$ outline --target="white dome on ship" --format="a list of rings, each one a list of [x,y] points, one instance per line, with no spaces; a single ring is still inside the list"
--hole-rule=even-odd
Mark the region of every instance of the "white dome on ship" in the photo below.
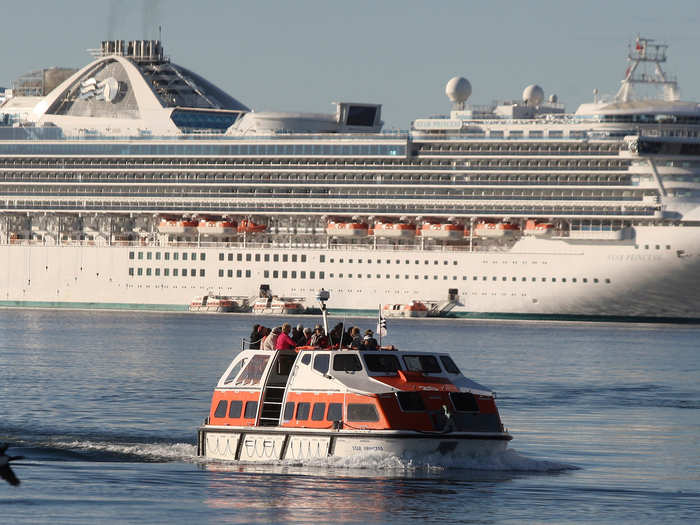
[[[472,92],[472,87],[469,81],[463,77],[453,77],[446,85],[445,92],[448,98],[454,103],[463,103],[468,99]]]
[[[533,84],[526,87],[523,92],[522,96],[522,100],[529,106],[539,106],[544,99],[544,91],[538,84]]]

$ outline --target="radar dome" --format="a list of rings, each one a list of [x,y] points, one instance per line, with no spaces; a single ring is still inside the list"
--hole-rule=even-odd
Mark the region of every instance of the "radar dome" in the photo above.
[[[522,97],[523,101],[527,103],[528,106],[539,106],[544,99],[544,91],[539,85],[533,84],[526,87],[523,92]]]
[[[446,85],[445,92],[448,98],[455,104],[463,104],[468,99],[472,92],[472,88],[470,83],[465,77],[453,77]]]

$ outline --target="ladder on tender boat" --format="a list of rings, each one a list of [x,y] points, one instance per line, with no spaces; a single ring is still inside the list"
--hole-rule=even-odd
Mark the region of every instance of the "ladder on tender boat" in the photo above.
[[[259,419],[259,426],[279,426],[282,412],[282,403],[286,386],[277,386],[267,385],[263,391],[262,400],[262,408]]]

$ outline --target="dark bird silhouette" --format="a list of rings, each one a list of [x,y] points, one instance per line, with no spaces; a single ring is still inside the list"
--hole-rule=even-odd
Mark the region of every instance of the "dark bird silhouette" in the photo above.
[[[0,476],[11,484],[11,485],[16,486],[20,484],[20,480],[18,479],[10,466],[10,461],[16,460],[25,458],[22,456],[9,456],[5,453],[9,445],[5,444],[0,446]]]

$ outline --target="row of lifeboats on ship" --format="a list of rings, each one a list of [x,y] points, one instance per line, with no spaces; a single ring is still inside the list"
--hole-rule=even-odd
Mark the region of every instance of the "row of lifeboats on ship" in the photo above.
[[[451,222],[435,222],[427,221],[419,226],[410,222],[376,221],[372,226],[367,222],[357,220],[345,221],[335,218],[327,223],[326,232],[329,236],[345,238],[360,238],[369,236],[400,239],[406,239],[420,237],[439,240],[458,241],[472,236],[469,227],[459,223]],[[506,221],[485,221],[477,221],[474,226],[473,237],[488,239],[502,239],[509,238],[519,235],[547,236],[553,233],[555,227],[552,223],[534,220],[527,220],[524,229],[518,223]]]
[[[161,218],[158,227],[158,232],[163,234],[192,235],[198,234],[210,236],[228,236],[264,232],[268,227],[263,224],[258,224],[249,219],[244,219],[238,222],[226,219],[201,219],[199,220],[183,218]]]

